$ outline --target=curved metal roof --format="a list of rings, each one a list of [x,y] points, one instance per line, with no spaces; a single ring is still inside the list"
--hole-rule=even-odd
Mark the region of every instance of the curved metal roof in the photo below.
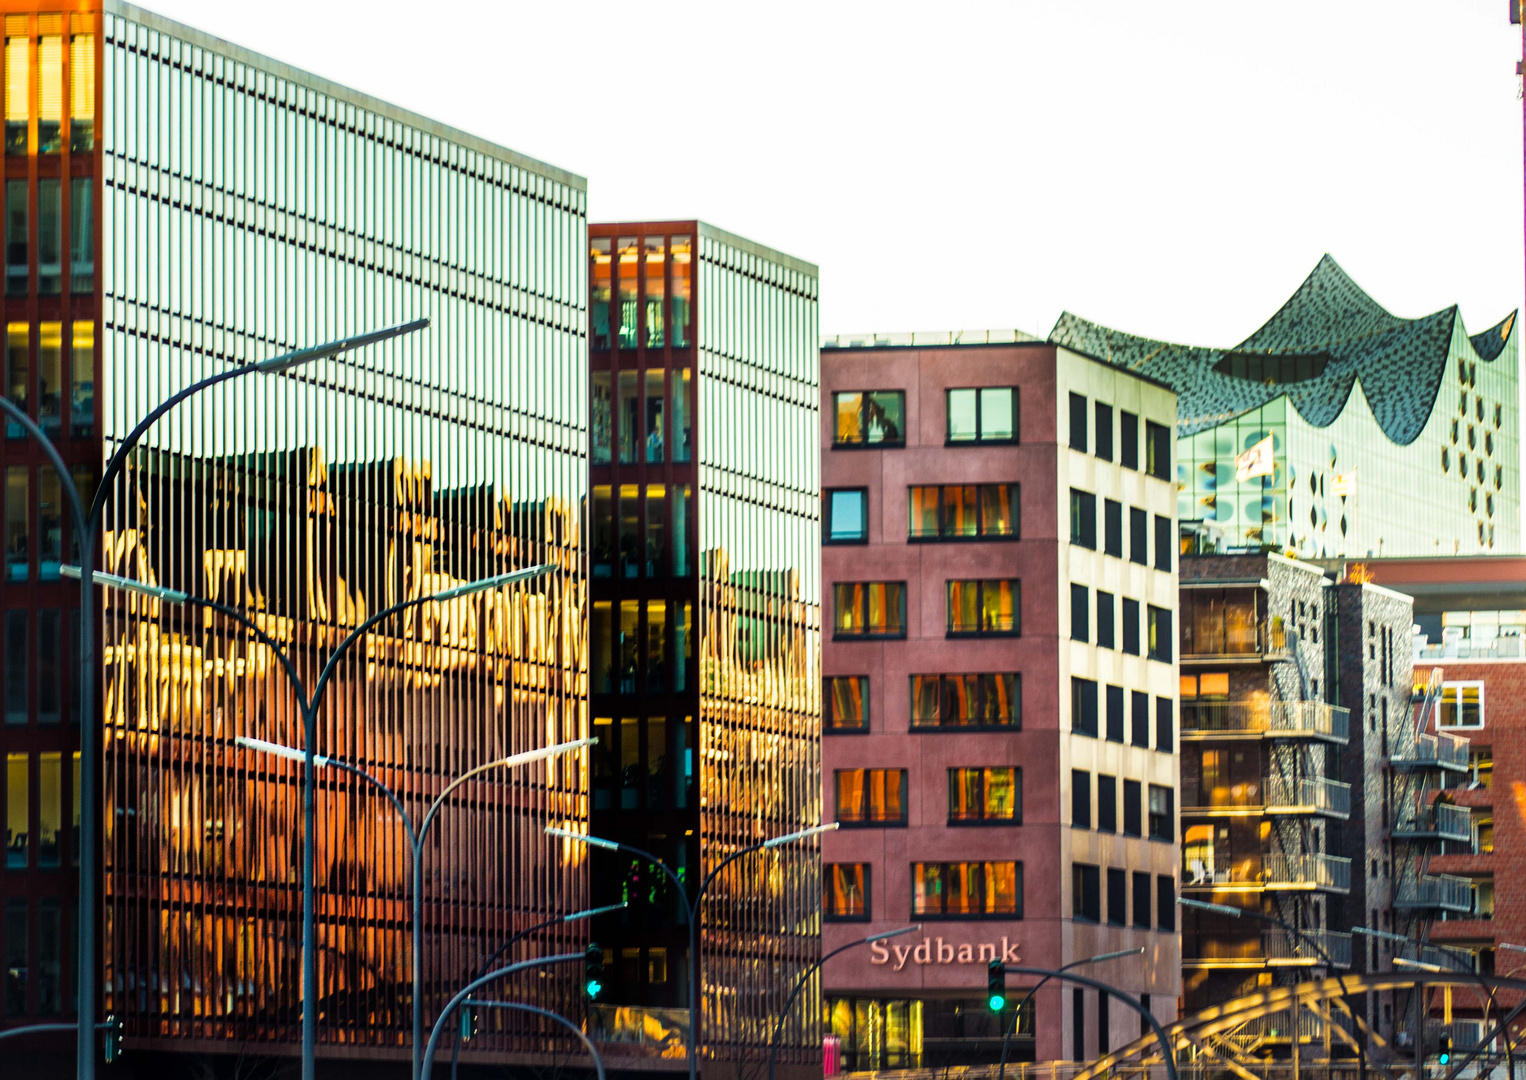
[[[1061,315],[1050,335],[1049,342],[1134,370],[1172,386],[1178,393],[1178,434],[1183,436],[1209,429],[1285,395],[1305,420],[1320,428],[1334,422],[1358,381],[1385,436],[1400,446],[1414,442],[1426,425],[1454,346],[1488,363],[1500,356],[1515,326],[1515,311],[1488,330],[1467,339],[1456,305],[1417,319],[1403,319],[1388,312],[1361,289],[1327,253],[1288,301],[1263,326],[1235,348],[1222,349],[1177,345],[1115,331],[1066,312]],[[1296,382],[1262,382],[1215,370],[1217,364],[1234,357],[1308,358],[1324,363],[1322,372]]]

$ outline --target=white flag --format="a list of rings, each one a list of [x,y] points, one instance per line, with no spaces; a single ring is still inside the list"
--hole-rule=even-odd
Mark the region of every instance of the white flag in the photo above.
[[[1268,436],[1236,457],[1236,481],[1242,483],[1252,478],[1269,475],[1274,472],[1273,448],[1273,436]]]

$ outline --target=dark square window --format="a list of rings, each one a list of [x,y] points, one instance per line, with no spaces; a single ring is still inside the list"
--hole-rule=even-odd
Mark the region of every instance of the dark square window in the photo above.
[[[1106,740],[1120,743],[1124,742],[1125,720],[1125,698],[1124,689],[1120,686],[1108,685],[1105,692],[1106,708]]]
[[[824,493],[826,526],[824,539],[825,543],[865,543],[867,539],[867,492],[865,488],[829,490]]]
[[[834,447],[880,447],[903,446],[905,442],[905,395],[903,390],[838,392],[833,395],[835,418]]]
[[[1072,733],[1096,737],[1098,733],[1098,685],[1095,681],[1072,677]]]
[[[1089,589],[1085,586],[1072,583],[1070,586],[1071,640],[1085,642],[1089,641]]]
[[[1172,553],[1173,549],[1171,519],[1157,514],[1154,518],[1155,548],[1155,568],[1170,572],[1172,568]]]
[[[1142,835],[1142,784],[1137,780],[1123,779],[1122,835],[1138,837]]]
[[[1149,835],[1150,839],[1172,842],[1175,838],[1174,790],[1169,787],[1151,784],[1148,788],[1148,819]]]
[[[1146,471],[1148,475],[1164,480],[1171,480],[1171,439],[1170,430],[1164,426],[1147,420],[1146,425]]]
[[[1173,876],[1156,876],[1156,929],[1163,932],[1174,932],[1176,928],[1175,880]]]
[[[1107,873],[1107,922],[1111,925],[1123,926],[1127,924],[1127,894],[1128,890],[1127,873],[1124,869],[1108,868]]]
[[[1149,748],[1150,711],[1149,697],[1146,693],[1136,691],[1131,693],[1131,744],[1137,747]]]
[[[1174,704],[1171,698],[1157,697],[1155,701],[1156,715],[1156,747],[1158,751],[1169,753],[1174,752]]]
[[[1100,867],[1075,863],[1073,867],[1073,918],[1078,921],[1101,922],[1100,898]]]
[[[1148,609],[1148,659],[1171,663],[1173,654],[1172,632],[1172,611],[1150,605]]]
[[[1094,406],[1095,431],[1094,436],[1095,456],[1106,461],[1113,461],[1113,411],[1112,406],[1097,401]]]
[[[1072,820],[1071,825],[1076,828],[1087,829],[1091,828],[1091,777],[1089,772],[1081,770],[1072,770]]]
[[[1133,872],[1132,879],[1133,927],[1141,929],[1150,930],[1151,890],[1151,874],[1144,872]]]
[[[1139,424],[1137,415],[1120,409],[1119,419],[1120,464],[1124,467],[1136,470],[1139,466]]]
[[[1072,488],[1070,492],[1070,543],[1093,550],[1096,550],[1096,534],[1097,528],[1095,504],[1097,499],[1094,494]]]
[[[1121,605],[1122,636],[1122,651],[1127,654],[1140,655],[1140,606],[1138,601],[1124,598]]]
[[[1096,642],[1098,646],[1111,649],[1115,647],[1115,632],[1116,620],[1114,595],[1098,589],[1096,596]]]
[[[1069,439],[1069,446],[1084,453],[1087,449],[1087,402],[1084,396],[1074,393],[1069,394],[1069,418],[1070,422]]]
[[[1097,774],[1097,805],[1096,826],[1098,831],[1112,833],[1117,832],[1117,782],[1114,776],[1103,774]]]
[[[867,921],[870,917],[870,884],[871,866],[865,863],[824,864],[824,918],[828,921]]]
[[[1148,565],[1148,516],[1145,510],[1130,507],[1130,547],[1129,558],[1131,562],[1141,565]]]
[[[869,727],[869,679],[865,676],[836,676],[825,679],[823,698],[823,727],[826,732],[867,732]]]
[[[1122,536],[1122,504],[1114,500],[1104,499],[1104,554],[1123,558]]]
[[[948,425],[947,440],[948,444],[1013,443],[1018,440],[1018,390],[1010,387],[949,389],[946,393]]]

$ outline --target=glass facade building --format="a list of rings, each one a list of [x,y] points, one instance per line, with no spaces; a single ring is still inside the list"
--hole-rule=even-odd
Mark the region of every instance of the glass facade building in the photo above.
[[[345,633],[389,605],[517,568],[551,562],[557,571],[525,585],[417,607],[368,633],[336,668],[320,707],[318,751],[359,763],[397,790],[416,819],[448,780],[487,760],[588,734],[583,489],[587,471],[586,182],[572,175],[121,3],[93,13],[5,16],[7,392],[57,437],[85,486],[127,431],[159,401],[201,377],[291,350],[427,316],[427,332],[280,374],[250,374],[189,401],[156,426],[109,495],[100,567],[235,606],[290,655],[308,688]],[[299,1040],[301,765],[235,748],[241,734],[300,747],[304,735],[292,690],[270,650],[232,620],[118,594],[102,597],[100,706],[104,720],[103,1009],[122,1017],[137,1052],[254,1052]],[[69,1011],[75,847],[64,833],[77,786],[71,584],[56,580],[72,546],[43,457],[13,429],[0,447],[6,483],[4,787],[8,867],[0,875],[7,1021]],[[427,1019],[519,928],[588,904],[586,853],[545,839],[546,824],[583,828],[588,808],[586,759],[577,756],[473,782],[444,808],[425,849]],[[319,1053],[404,1059],[411,1010],[407,844],[388,802],[348,773],[320,774],[317,842]],[[483,1016],[465,1057],[506,1062],[548,1047],[551,1035],[498,1013]],[[509,989],[514,996],[576,1012],[578,980],[570,969]],[[520,956],[582,948],[586,931],[573,924],[522,943]]]
[[[817,276],[815,267],[699,222],[689,221],[589,226],[590,439],[590,702],[595,735],[590,832],[653,852],[673,866],[691,893],[720,860],[742,847],[820,822],[819,586]],[[819,953],[820,871],[816,847],[805,843],[745,857],[719,876],[702,898],[702,1049],[709,1058],[737,1062],[761,1057],[790,986]],[[687,1018],[688,931],[665,881],[637,859],[594,853],[594,902],[648,901],[594,924],[611,969],[609,1003],[595,1008],[594,1024],[606,1039],[640,1045],[653,1054],[681,1058]],[[779,1061],[805,1064],[819,1046],[815,985],[796,1004]]]

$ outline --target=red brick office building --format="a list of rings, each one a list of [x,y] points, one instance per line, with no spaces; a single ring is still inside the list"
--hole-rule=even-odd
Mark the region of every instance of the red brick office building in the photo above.
[[[826,965],[823,988],[828,1028],[842,1039],[846,1069],[994,1062],[1002,1030],[983,1000],[989,958],[1049,968],[1104,952],[1143,946],[1144,956],[1081,971],[1117,984],[1163,1019],[1173,1019],[1181,982],[1176,909],[1177,827],[1176,494],[1172,464],[1175,397],[1160,385],[1060,348],[1007,335],[1005,342],[914,338],[828,343],[822,366],[824,817],[843,826],[824,840],[824,952],[866,935],[921,922],[923,932],[848,951]],[[1121,1003],[1051,982],[1018,1023],[1013,1060],[1088,1058],[1138,1036],[1141,1019]],[[1030,978],[1013,975],[1005,1024]]]

